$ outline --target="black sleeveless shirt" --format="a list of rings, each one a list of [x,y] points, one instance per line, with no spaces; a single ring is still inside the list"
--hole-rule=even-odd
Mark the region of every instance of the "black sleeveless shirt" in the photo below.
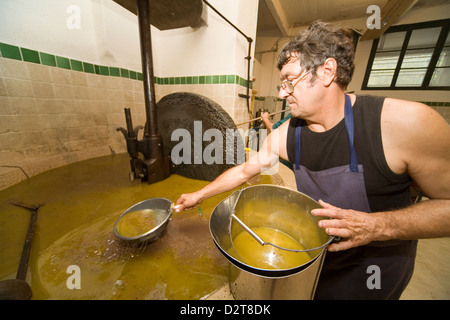
[[[386,161],[382,144],[381,129],[380,123],[382,109],[385,97],[365,95],[357,97],[353,106],[355,135],[355,148],[358,159],[358,163],[363,165],[366,190],[370,207],[372,212],[392,210],[404,207],[411,204],[410,191],[411,178],[406,174],[395,174],[389,167]],[[320,171],[343,165],[350,164],[350,153],[348,137],[345,128],[345,122],[343,118],[336,126],[325,132],[318,133],[310,130],[305,124],[302,128],[301,141],[301,156],[300,163],[311,171]],[[297,126],[302,125],[303,121],[298,118],[291,118],[289,126],[287,140],[287,151],[290,163],[295,163],[295,130]]]

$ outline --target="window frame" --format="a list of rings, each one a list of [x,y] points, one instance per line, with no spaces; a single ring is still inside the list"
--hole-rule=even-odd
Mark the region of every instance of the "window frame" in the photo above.
[[[368,87],[369,78],[370,76],[377,51],[378,45],[380,38],[373,40],[372,47],[367,65],[365,74],[361,90],[450,90],[450,86],[431,86],[430,84],[433,74],[436,69],[436,65],[443,50],[444,49],[446,40],[449,33],[450,25],[450,19],[445,19],[441,20],[438,20],[404,25],[394,26],[387,29],[384,33],[390,33],[406,31],[406,33],[394,73],[390,86],[378,87]],[[395,85],[397,81],[406,52],[411,35],[414,30],[429,28],[433,28],[434,27],[442,27],[432,55],[421,86],[401,86]]]

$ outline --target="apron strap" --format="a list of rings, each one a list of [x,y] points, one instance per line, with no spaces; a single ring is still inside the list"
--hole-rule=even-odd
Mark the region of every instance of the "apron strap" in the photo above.
[[[351,101],[350,97],[347,95],[345,95],[345,125],[349,141],[350,151],[350,163],[349,167],[351,172],[358,172],[358,161],[356,153],[354,146],[354,128],[353,113]],[[295,169],[298,170],[300,169],[301,135],[301,128],[305,123],[303,119],[296,128],[295,135],[296,148]]]
[[[354,146],[354,128],[353,113],[350,96],[346,95],[345,96],[345,124],[348,137],[349,141],[350,151],[350,171],[353,172],[358,172],[358,161],[356,153]]]
[[[301,142],[301,129],[304,124],[304,120],[302,120],[298,126],[296,128],[295,135],[296,149],[295,168],[296,170],[300,170],[300,160]]]

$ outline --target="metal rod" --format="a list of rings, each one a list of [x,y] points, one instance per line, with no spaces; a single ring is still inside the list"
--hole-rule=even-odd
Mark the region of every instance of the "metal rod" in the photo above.
[[[147,123],[147,132],[149,136],[157,136],[156,101],[154,83],[152,48],[150,22],[150,5],[148,0],[137,0],[137,12],[140,36],[141,53],[143,74],[144,92],[145,103]]]
[[[266,242],[261,238],[242,221],[233,213],[231,216],[238,224],[256,240],[259,244],[263,246],[265,245],[269,245],[281,250],[293,252],[309,252],[321,249],[329,244],[336,239],[332,235],[327,242],[317,247],[306,249],[295,249],[285,248],[274,244],[270,242]]]
[[[207,1],[205,0],[202,1],[206,4],[222,18],[234,28],[241,34],[250,42],[254,41],[244,33],[237,27],[224,16]]]
[[[124,111],[125,111],[125,115],[127,128],[127,134],[128,138],[134,138],[137,136],[135,136],[133,127],[132,122],[131,113],[129,108],[125,108]]]
[[[232,212],[231,217],[243,228],[259,243],[262,245],[263,245],[266,243],[255,233],[242,221],[235,215],[235,209],[238,202],[242,193],[245,188],[241,188],[237,196],[231,211]]]
[[[243,97],[247,98],[247,108],[249,113],[250,111],[250,87],[251,79],[250,75],[251,61],[251,45],[253,41],[254,40],[250,37],[249,37],[230,21],[216,9],[206,0],[202,1],[208,6],[236,30],[242,35],[246,38],[249,44],[248,55],[245,59],[248,60],[247,81],[247,92],[246,96],[240,95],[238,96]]]
[[[260,120],[263,118],[261,117],[256,117],[258,118],[254,118],[245,122],[235,125],[238,126],[250,123],[255,121]],[[284,109],[280,111],[279,111],[269,114],[269,116],[271,116],[281,113],[285,112],[289,112],[289,110]]]
[[[248,61],[247,68],[248,66],[247,73],[247,84],[246,88],[247,96],[247,107],[249,114],[250,112],[250,85],[251,81],[250,76],[250,72],[251,64],[250,66],[251,60],[251,44],[253,40],[251,38],[247,38],[248,42],[248,55],[246,58]]]
[[[21,258],[19,263],[19,267],[17,272],[16,279],[24,280],[25,281],[27,273],[28,268],[28,264],[31,252],[32,239],[34,234],[37,217],[39,208],[43,205],[27,205],[21,202],[17,203],[13,203],[14,205],[25,208],[31,210],[30,222],[28,228],[25,240],[23,247]]]
[[[251,235],[259,244],[264,245],[266,244],[260,237],[243,222],[233,213],[231,216],[235,221]]]
[[[260,237],[249,227],[241,220],[235,215],[236,207],[242,193],[245,188],[241,188],[237,196],[233,206],[231,210],[231,218],[234,220],[247,232],[262,246],[266,245],[270,245],[281,250],[293,252],[308,252],[317,250],[323,248],[329,244],[333,241],[340,241],[340,237],[330,236],[329,240],[325,243],[320,246],[313,248],[300,250],[281,247],[270,242],[266,242]],[[230,224],[230,234],[231,232],[231,222]],[[234,243],[232,239],[233,248],[234,247]],[[237,253],[239,254],[237,250],[234,248]]]

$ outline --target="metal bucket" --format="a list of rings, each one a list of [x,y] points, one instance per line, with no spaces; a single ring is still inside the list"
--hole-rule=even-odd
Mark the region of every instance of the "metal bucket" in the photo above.
[[[326,247],[310,252],[310,260],[300,265],[295,265],[285,269],[263,269],[247,264],[234,249],[233,240],[243,229],[231,217],[233,207],[238,195],[237,191],[216,206],[211,215],[210,222],[210,232],[217,247],[231,263],[229,275],[230,289],[235,299],[259,300],[264,299],[312,299],[314,294],[326,252]],[[304,194],[288,188],[271,185],[257,185],[243,189],[235,209],[235,214],[251,228],[260,227],[266,227],[276,229],[290,236],[307,248],[315,248],[330,242],[332,238],[322,229],[318,227],[318,221],[322,219],[311,215],[311,209],[322,208],[316,201]]]

